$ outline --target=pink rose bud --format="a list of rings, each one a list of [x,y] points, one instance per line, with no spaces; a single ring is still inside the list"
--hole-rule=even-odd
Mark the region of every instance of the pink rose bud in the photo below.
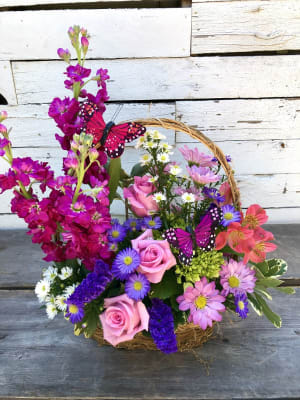
[[[81,44],[84,50],[87,50],[89,45],[89,43],[88,39],[84,36],[82,36],[81,39]]]
[[[8,115],[6,111],[1,111],[0,114],[0,122],[5,121],[3,120],[7,119]]]

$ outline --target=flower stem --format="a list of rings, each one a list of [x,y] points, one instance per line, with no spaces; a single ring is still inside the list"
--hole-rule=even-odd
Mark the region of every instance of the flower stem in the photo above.
[[[31,193],[28,193],[25,187],[20,180],[19,182],[18,180],[18,184],[21,189],[22,194],[26,199],[30,199],[33,197],[29,194]]]

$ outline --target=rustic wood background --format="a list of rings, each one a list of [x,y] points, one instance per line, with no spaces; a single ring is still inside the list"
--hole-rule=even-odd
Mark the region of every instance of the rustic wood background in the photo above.
[[[92,35],[91,50],[88,54],[88,65],[93,68],[108,67],[111,78],[108,87],[111,100],[106,115],[108,121],[120,101],[125,104],[118,118],[122,120],[144,117],[165,117],[174,118],[197,127],[219,144],[226,154],[231,154],[244,206],[257,202],[267,209],[272,223],[300,223],[300,0],[195,0],[192,4],[187,0],[119,0],[77,0],[0,0],[0,90],[1,108],[9,112],[15,156],[31,155],[40,160],[47,160],[58,174],[61,169],[61,152],[54,138],[55,125],[47,114],[49,104],[54,96],[69,95],[63,86],[65,64],[56,58],[57,47],[69,47],[66,32],[69,26],[76,23],[88,28]],[[0,228],[13,228],[25,226],[10,211],[10,194],[1,196],[0,209]],[[177,147],[192,140],[179,133],[169,132],[170,142],[176,145],[175,156],[180,157]],[[136,151],[129,146],[125,162],[127,170],[139,159]],[[116,203],[112,212],[120,214],[120,204]],[[0,171],[5,172],[6,166],[0,161]]]

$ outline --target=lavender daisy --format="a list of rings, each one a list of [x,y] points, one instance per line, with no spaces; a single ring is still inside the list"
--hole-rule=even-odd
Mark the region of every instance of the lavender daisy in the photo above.
[[[126,230],[122,225],[117,222],[115,222],[112,226],[108,233],[108,237],[111,243],[112,242],[120,242],[125,238],[126,234]]]
[[[148,216],[143,219],[143,223],[146,225],[147,229],[158,229],[162,226],[162,222],[160,218],[160,217],[157,216],[153,218],[150,216]]]
[[[84,305],[81,303],[73,301],[69,299],[64,302],[67,304],[67,310],[65,316],[65,317],[69,318],[73,325],[81,321],[84,316]]]
[[[235,210],[234,206],[230,205],[226,205],[222,207],[223,217],[221,224],[224,226],[228,226],[230,223],[235,222],[240,222],[241,220],[241,216],[240,212]]]
[[[127,279],[129,275],[133,273],[138,267],[140,264],[140,256],[137,251],[131,248],[126,248],[118,253],[114,261],[113,260],[112,271],[113,275],[118,279],[123,280]]]
[[[227,296],[230,292],[235,296],[242,294],[248,293],[252,293],[254,290],[256,279],[255,274],[255,270],[250,268],[242,262],[238,262],[234,260],[230,259],[227,263],[221,266],[220,277],[220,282],[223,288],[222,293],[223,296]]]
[[[235,301],[236,308],[235,310],[239,315],[242,319],[248,318],[247,317],[249,311],[248,308],[248,303],[246,294],[242,293],[244,294],[239,294],[236,296],[235,297]]]
[[[219,203],[221,203],[225,201],[225,197],[220,194],[217,190],[218,189],[212,188],[204,187],[202,193],[207,197],[213,200],[215,200]]]
[[[142,274],[133,274],[131,275],[130,275],[125,284],[125,291],[127,295],[131,298],[136,301],[141,300],[146,296],[150,289],[150,283],[146,277]]]

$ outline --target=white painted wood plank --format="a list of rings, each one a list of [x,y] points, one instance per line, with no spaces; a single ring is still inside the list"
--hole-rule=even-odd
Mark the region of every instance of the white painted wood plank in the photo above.
[[[13,105],[17,104],[17,100],[15,90],[13,76],[10,63],[9,61],[0,61],[0,94],[6,99],[7,103]]]
[[[190,99],[245,98],[278,97],[295,97],[300,96],[300,55],[289,55],[285,56],[204,57],[153,59],[99,60],[89,61],[88,65],[96,71],[99,67],[108,68],[111,78],[107,85],[112,100],[122,101],[175,99],[179,100]],[[64,63],[57,61],[42,62],[12,62],[17,95],[19,104],[48,103],[56,96],[62,96],[70,93],[63,86],[64,74]]]
[[[82,5],[83,1],[84,0],[0,0],[0,7],[5,7],[30,6],[53,5],[71,5],[81,3]],[[90,3],[100,4],[104,2],[107,3],[126,2],[129,0],[87,0],[86,2]],[[130,0],[130,2],[142,3],[143,0]]]
[[[252,99],[242,100],[236,99],[234,100],[194,101],[176,101],[176,107],[177,119],[186,124],[200,130],[214,141],[218,142],[226,140],[255,140],[280,139],[300,139],[300,99]],[[196,142],[196,140],[191,138],[185,134],[178,132],[176,138],[177,142]]]
[[[296,50],[300,48],[300,27],[299,23],[300,11],[300,4],[299,0],[266,1],[246,1],[235,2],[199,3],[194,3],[192,9],[192,54],[263,51]]]
[[[70,44],[67,32],[68,27],[75,24],[87,27],[91,34],[90,47],[87,58],[123,58],[146,57],[181,57],[190,55],[191,9],[147,9],[57,10],[8,12],[0,12],[0,59],[11,60],[26,60],[57,59],[57,47],[70,48]],[[75,57],[75,50],[71,54]]]
[[[8,127],[13,127],[10,136],[14,147],[57,147],[58,143],[55,138],[55,132],[61,132],[57,129],[54,121],[48,117],[48,111],[49,105],[44,104],[40,105],[29,105],[7,106],[0,106],[0,110],[7,110],[9,118],[6,122]],[[175,119],[175,103],[124,103],[123,107],[117,117],[116,122],[118,123],[122,121],[154,117]],[[106,121],[110,120],[119,106],[110,102],[104,115]],[[175,136],[173,131],[164,130],[164,133],[168,135],[168,140],[171,144],[175,144]]]

